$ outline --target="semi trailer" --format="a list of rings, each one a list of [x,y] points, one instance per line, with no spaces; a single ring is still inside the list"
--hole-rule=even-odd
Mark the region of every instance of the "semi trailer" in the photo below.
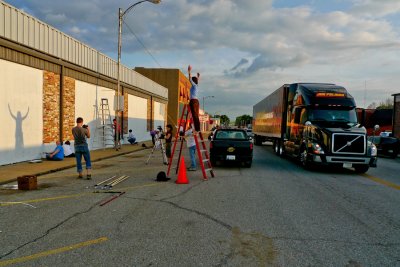
[[[377,167],[377,150],[374,144],[368,141],[366,129],[357,122],[356,104],[354,99],[344,87],[333,84],[319,83],[294,83],[292,84],[285,84],[268,96],[253,106],[253,129],[255,145],[260,145],[266,141],[272,142],[274,151],[277,155],[297,158],[306,170],[316,165],[333,165],[348,168],[352,168],[359,173],[367,172],[370,167]]]

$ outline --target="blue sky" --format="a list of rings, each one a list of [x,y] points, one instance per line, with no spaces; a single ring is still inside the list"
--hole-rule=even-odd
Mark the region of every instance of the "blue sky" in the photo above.
[[[124,17],[122,55],[122,63],[128,67],[179,68],[186,74],[187,65],[191,64],[196,72],[201,72],[200,97],[214,95],[206,101],[206,110],[211,113],[227,114],[233,121],[237,115],[252,114],[252,106],[284,83],[303,82],[327,82],[342,85],[355,97],[358,106],[365,107],[374,102],[378,103],[385,100],[395,93],[400,93],[400,52],[399,24],[400,0],[215,0],[162,0],[161,4],[142,3]],[[115,59],[117,48],[117,13],[119,7],[125,9],[137,1],[124,0],[109,1],[91,0],[82,1],[74,0],[65,1],[53,0],[29,1],[9,0],[7,2]],[[142,46],[128,28],[135,33],[151,55]]]

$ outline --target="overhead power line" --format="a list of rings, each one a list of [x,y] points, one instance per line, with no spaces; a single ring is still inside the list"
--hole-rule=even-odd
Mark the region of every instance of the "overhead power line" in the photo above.
[[[142,46],[145,50],[150,56],[159,67],[162,68],[161,64],[159,63],[153,55],[146,47],[144,44],[139,38],[133,31],[125,21],[123,20],[124,23],[128,29],[131,33],[137,40]]]

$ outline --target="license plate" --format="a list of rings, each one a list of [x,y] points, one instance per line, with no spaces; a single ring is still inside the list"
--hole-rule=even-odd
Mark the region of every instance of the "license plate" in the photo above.
[[[346,168],[351,168],[352,167],[352,163],[343,163],[343,167]]]
[[[227,155],[226,158],[228,160],[235,160],[235,155]]]

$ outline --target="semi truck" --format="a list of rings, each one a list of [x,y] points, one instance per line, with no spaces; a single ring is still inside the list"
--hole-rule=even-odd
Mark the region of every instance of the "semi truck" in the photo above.
[[[253,106],[253,122],[254,144],[259,145],[266,141],[272,142],[274,151],[277,155],[297,158],[305,169],[318,165],[333,165],[348,168],[352,168],[359,173],[366,173],[370,167],[377,167],[377,150],[374,144],[368,141],[366,129],[357,122],[356,104],[354,99],[344,87],[333,84],[323,83],[294,83],[292,84],[285,84],[268,96]]]

